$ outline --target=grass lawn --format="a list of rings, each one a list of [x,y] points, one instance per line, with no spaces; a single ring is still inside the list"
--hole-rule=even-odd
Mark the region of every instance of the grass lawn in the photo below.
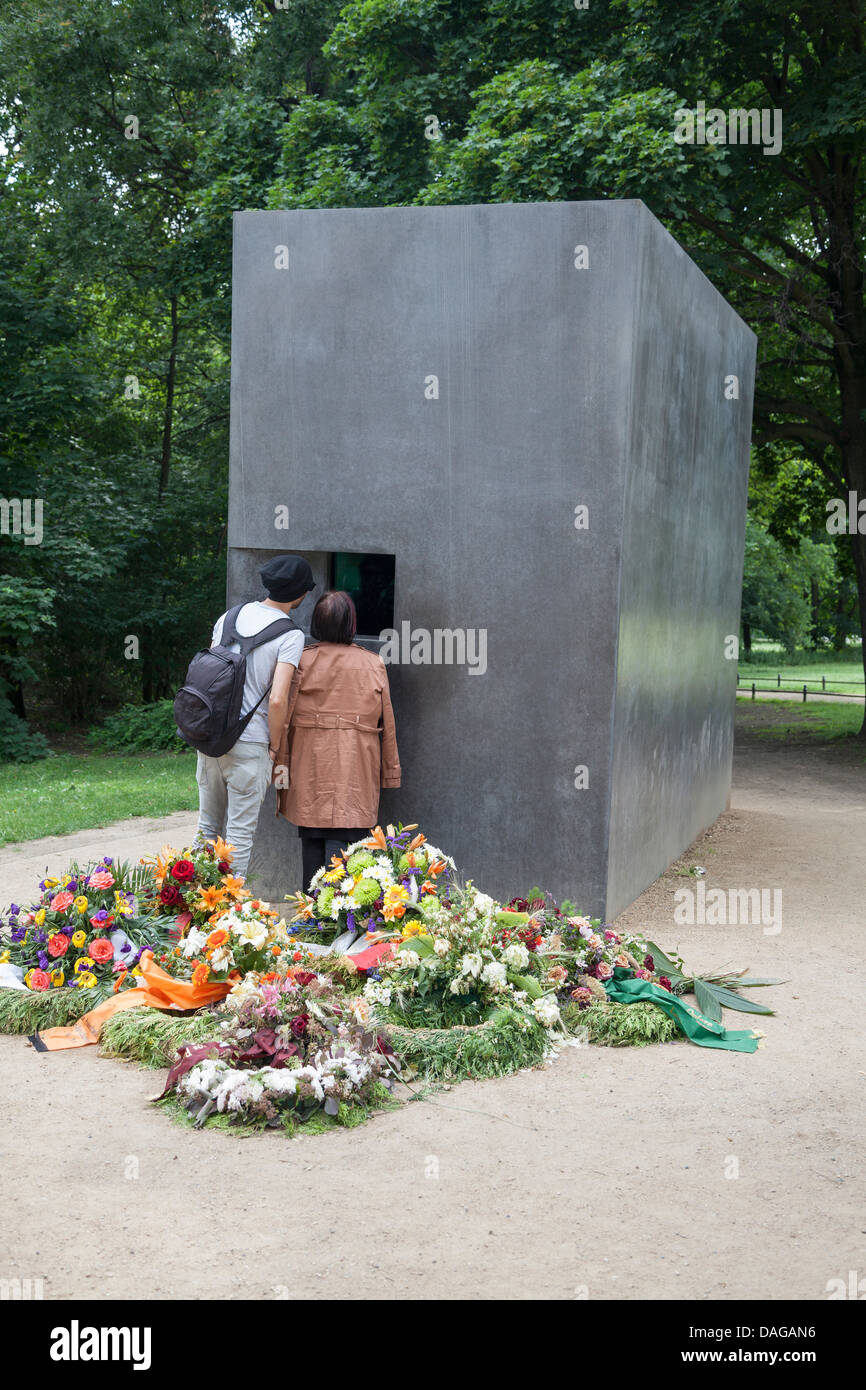
[[[810,691],[822,689],[822,677],[826,677],[826,689],[840,693],[864,696],[864,672],[861,660],[844,661],[828,660],[824,666],[818,663],[802,664],[785,662],[784,656],[780,652],[778,665],[754,664],[740,660],[738,667],[741,686],[755,683],[758,690],[777,688],[777,673],[781,674],[781,686],[801,690],[805,683]]]
[[[850,738],[858,734],[863,721],[863,705],[858,703],[812,700],[798,704],[784,700],[752,700],[747,696],[739,695],[737,699],[737,727],[765,738],[784,739],[793,743],[819,743]],[[866,757],[866,747],[861,756]]]
[[[103,826],[134,816],[162,816],[175,811],[198,809],[194,756],[191,752],[120,755],[114,754],[63,753],[29,764],[0,764],[0,845]]]

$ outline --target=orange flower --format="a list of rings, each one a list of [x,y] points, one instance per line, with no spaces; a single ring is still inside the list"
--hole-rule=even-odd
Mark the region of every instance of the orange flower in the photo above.
[[[209,968],[205,963],[199,962],[194,968],[192,976],[192,983],[196,986],[201,986],[207,983],[209,975]]]
[[[213,847],[215,858],[219,861],[225,861],[230,863],[236,850],[235,846],[223,840],[221,836],[217,836],[216,839],[206,842]]]
[[[228,939],[229,933],[224,929],[216,929],[209,934],[206,944],[210,950],[214,950],[225,943]]]
[[[386,839],[381,827],[377,826],[371,833],[371,839],[365,842],[365,848],[385,850],[388,848]]]
[[[282,948],[276,943],[271,949],[272,954],[275,956],[279,956],[282,952]]]
[[[436,860],[429,865],[428,874],[434,877],[438,876],[444,871],[446,866],[444,860]]]
[[[238,981],[242,978],[240,971],[234,970],[229,973],[228,977],[228,981],[234,983]]]
[[[437,891],[436,886],[431,880],[427,879],[423,883],[420,890],[422,894],[436,894]]]
[[[223,875],[222,881],[225,892],[231,897],[238,901],[249,895],[243,887],[243,879],[230,875]]]
[[[423,833],[419,833],[411,842],[408,847],[409,852],[417,848],[422,844],[426,842],[426,837]]]
[[[409,892],[403,885],[395,885],[387,889],[384,897],[383,914],[385,920],[393,920],[402,918],[405,914],[407,903],[409,899]]]
[[[225,889],[218,886],[202,888],[198,899],[195,904],[196,908],[200,910],[210,912],[222,905],[225,901],[226,897]]]

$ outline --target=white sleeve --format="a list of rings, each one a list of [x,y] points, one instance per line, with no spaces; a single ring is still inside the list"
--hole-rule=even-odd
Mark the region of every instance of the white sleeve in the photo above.
[[[213,627],[212,640],[212,646],[217,645],[221,636],[223,624],[226,614],[223,614],[217,621]]]
[[[285,634],[281,641],[277,659],[278,663],[290,664],[297,667],[304,649],[304,635],[302,631],[296,630]]]

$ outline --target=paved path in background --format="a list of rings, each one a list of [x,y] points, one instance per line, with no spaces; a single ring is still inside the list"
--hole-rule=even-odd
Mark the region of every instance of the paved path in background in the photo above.
[[[189,843],[197,829],[197,812],[177,812],[162,818],[138,817],[100,829],[83,830],[67,835],[46,837],[0,848],[0,912],[13,901],[20,903],[32,901],[40,880],[48,873],[56,872],[76,861],[83,863],[107,855],[136,864],[143,855],[156,853],[166,842],[178,849]]]
[[[8,1180],[0,1277],[43,1277],[46,1298],[276,1298],[281,1294],[350,1299],[708,1299],[825,1299],[828,1281],[866,1270],[862,1143],[864,1116],[863,1020],[866,772],[826,755],[747,737],[737,750],[732,808],[618,920],[678,949],[692,966],[737,965],[788,980],[769,995],[779,1015],[761,1022],[767,1040],[754,1056],[701,1049],[684,1042],[642,1049],[570,1048],[545,1069],[459,1087],[351,1130],[291,1141],[275,1133],[247,1137],[180,1127],[149,1103],[164,1074],[101,1058],[95,1049],[38,1055],[21,1038],[0,1036],[0,1165]],[[706,867],[706,887],[783,889],[782,932],[767,936],[759,926],[674,926],[674,892],[695,882],[676,873],[695,863]],[[81,856],[182,838],[170,819],[67,838]],[[79,1219],[47,1220],[45,1205],[87,1191],[87,1213]],[[744,1016],[727,1014],[726,1022],[741,1028]]]

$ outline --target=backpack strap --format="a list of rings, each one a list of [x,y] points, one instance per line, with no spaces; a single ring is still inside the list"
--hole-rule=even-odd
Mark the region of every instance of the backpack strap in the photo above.
[[[245,657],[256,648],[293,630],[299,630],[297,624],[288,615],[276,619],[258,633],[245,637],[238,632],[236,624],[239,613],[246,604],[241,602],[225,614],[219,645],[229,646],[236,642],[241,647],[241,654]]]

